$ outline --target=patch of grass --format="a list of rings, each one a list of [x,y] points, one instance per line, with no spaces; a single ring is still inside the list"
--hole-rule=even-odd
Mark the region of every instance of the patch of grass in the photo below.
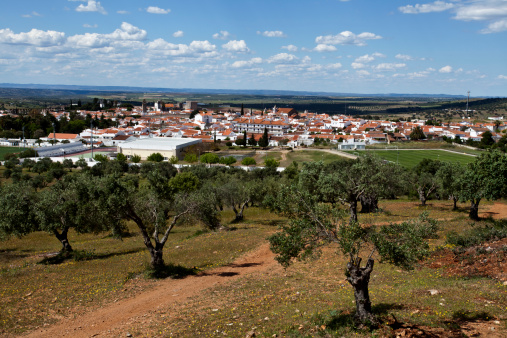
[[[408,169],[410,169],[414,167],[425,158],[433,160],[452,162],[457,162],[463,164],[467,164],[473,162],[476,158],[473,156],[467,155],[441,150],[428,150],[424,149],[410,150],[402,150],[393,149],[389,150],[378,150],[356,151],[354,152],[363,155],[367,152],[372,152],[383,159],[394,163],[398,163]]]
[[[22,149],[24,148],[14,147],[0,147],[0,161],[3,161],[6,154],[14,153],[18,153],[24,150]]]

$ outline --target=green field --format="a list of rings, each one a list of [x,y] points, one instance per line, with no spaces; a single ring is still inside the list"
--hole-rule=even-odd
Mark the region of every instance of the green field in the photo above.
[[[5,158],[3,157],[7,154],[13,153],[17,153],[23,151],[23,149],[18,147],[0,147],[0,160],[4,160]]]
[[[409,169],[412,168],[425,158],[433,160],[453,162],[458,162],[462,164],[465,164],[473,162],[475,158],[474,156],[458,154],[442,150],[369,150],[369,152],[373,152],[381,158],[401,165]],[[366,151],[357,151],[349,153],[360,155],[364,155]]]

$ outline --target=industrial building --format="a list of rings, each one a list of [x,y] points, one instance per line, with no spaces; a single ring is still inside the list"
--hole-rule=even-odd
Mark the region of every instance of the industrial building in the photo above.
[[[179,159],[183,159],[185,149],[193,145],[199,144],[203,141],[200,139],[182,138],[151,137],[153,138],[145,138],[134,141],[121,144],[117,146],[117,152],[123,154],[129,158],[135,155],[139,155],[144,161],[148,156],[154,153],[160,153],[166,161],[173,156],[177,157]]]

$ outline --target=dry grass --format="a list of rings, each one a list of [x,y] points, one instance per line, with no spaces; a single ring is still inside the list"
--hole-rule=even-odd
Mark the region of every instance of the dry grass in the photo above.
[[[254,326],[258,336],[289,336],[296,337],[319,336],[371,336],[371,332],[355,329],[351,323],[351,315],[354,309],[353,292],[344,275],[345,257],[336,254],[336,247],[330,246],[324,250],[321,258],[308,264],[299,262],[286,270],[278,267],[241,278],[232,283],[206,289],[199,295],[179,304],[154,311],[147,321],[133,322],[127,331],[137,337],[245,336]],[[51,324],[63,317],[76,315],[124,297],[130,297],[155,285],[157,281],[144,279],[143,272],[149,257],[139,236],[135,235],[120,241],[104,236],[69,234],[75,250],[94,250],[95,259],[76,262],[72,261],[57,265],[44,265],[38,264],[46,254],[59,251],[59,243],[51,236],[39,232],[21,239],[14,239],[0,243],[0,295],[3,305],[0,309],[0,334],[7,336],[19,334],[39,326]],[[443,270],[421,267],[409,272],[377,262],[372,277],[370,289],[374,310],[381,315],[394,314],[399,321],[435,327],[453,327],[458,317],[496,318],[504,323],[507,306],[506,286],[495,280],[484,278],[457,278],[444,275]],[[235,217],[229,210],[223,213],[223,222],[237,230],[197,235],[198,226],[177,227],[166,245],[165,258],[167,263],[204,269],[229,263],[243,253],[259,246],[283,219],[260,209],[248,208],[245,215],[245,223],[228,224]],[[433,218],[441,219],[441,236],[452,230],[460,231],[472,227],[464,209],[457,212],[451,211],[452,203],[445,201],[430,201],[427,207],[419,207],[417,201],[400,200],[396,201],[381,201],[380,206],[386,213],[359,215],[361,222],[378,223],[402,221],[416,216],[427,210]],[[430,296],[428,289],[439,289],[440,295]],[[444,244],[442,237],[432,243],[434,247]],[[484,209],[489,205],[480,203]]]

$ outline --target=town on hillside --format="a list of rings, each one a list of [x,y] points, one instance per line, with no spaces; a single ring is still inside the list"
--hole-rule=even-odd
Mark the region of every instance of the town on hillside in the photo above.
[[[179,104],[166,104],[160,101],[149,105],[145,100],[141,106],[122,107],[118,105],[112,108],[93,111],[86,110],[64,111],[45,110],[42,114],[49,114],[59,121],[68,121],[72,118],[88,119],[91,123],[87,128],[76,134],[60,132],[53,126],[53,132],[34,138],[8,138],[0,140],[1,145],[33,147],[44,154],[44,147],[51,156],[59,156],[83,151],[91,147],[117,147],[129,142],[149,138],[197,139],[204,143],[223,142],[229,146],[245,144],[245,136],[250,144],[258,142],[267,131],[270,147],[285,146],[293,148],[323,144],[334,145],[340,150],[364,149],[367,144],[402,142],[410,140],[445,140],[456,143],[472,144],[487,137],[489,142],[496,142],[504,136],[507,125],[502,116],[489,116],[487,122],[477,123],[465,118],[458,122],[436,123],[431,120],[414,119],[376,120],[344,115],[331,115],[305,111],[299,112],[292,108],[280,108],[275,106],[269,109],[259,110],[240,107],[226,107],[210,110],[200,107],[196,101],[189,101]],[[106,128],[100,128],[97,121],[108,121]],[[1,112],[0,116],[13,116],[13,112]],[[61,146],[68,143],[73,145]],[[100,107],[105,108],[101,102]]]

